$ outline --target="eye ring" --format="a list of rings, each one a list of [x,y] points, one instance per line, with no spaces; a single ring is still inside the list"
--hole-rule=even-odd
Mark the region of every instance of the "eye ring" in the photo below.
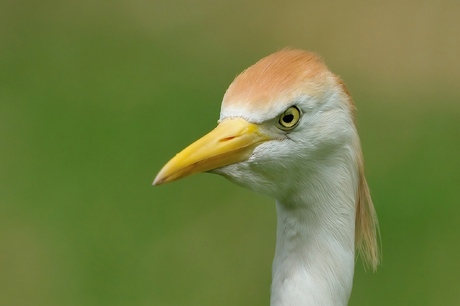
[[[294,128],[298,123],[300,119],[301,113],[299,109],[295,106],[291,106],[284,112],[279,116],[278,123],[278,127],[283,130],[290,130]]]

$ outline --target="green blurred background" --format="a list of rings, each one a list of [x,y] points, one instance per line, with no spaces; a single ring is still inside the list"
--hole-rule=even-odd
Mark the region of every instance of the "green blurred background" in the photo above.
[[[149,1],[145,0],[103,1],[25,1],[1,0],[0,13],[0,305],[268,305],[276,222],[274,201],[238,187],[215,175],[198,175],[158,188],[150,185],[160,167],[179,150],[215,126],[223,94],[236,74],[262,57],[289,45],[321,53],[332,70],[344,78],[358,106],[358,126],[362,139],[368,179],[380,221],[384,260],[377,273],[365,272],[359,260],[350,305],[454,305],[460,302],[460,202],[459,198],[460,100],[460,3],[456,1],[242,1]]]

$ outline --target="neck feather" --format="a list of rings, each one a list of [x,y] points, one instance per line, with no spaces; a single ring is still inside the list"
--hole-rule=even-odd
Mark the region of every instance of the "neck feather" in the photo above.
[[[284,200],[278,200],[276,205],[278,222],[275,258],[273,264],[273,272],[271,302],[271,306],[332,305],[346,305],[351,292],[354,268],[356,197],[358,185],[358,173],[354,167],[348,167],[344,164],[331,167],[326,167],[313,172],[302,185],[298,193]]]

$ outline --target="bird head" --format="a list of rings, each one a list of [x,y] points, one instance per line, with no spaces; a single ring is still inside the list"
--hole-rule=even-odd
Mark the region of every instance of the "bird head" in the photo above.
[[[262,59],[239,75],[229,87],[223,99],[219,123],[215,129],[176,155],[160,172],[154,181],[155,185],[166,183],[199,172],[213,172],[224,176],[238,184],[279,199],[301,183],[295,175],[299,168],[314,171],[320,162],[335,154],[339,148],[346,146],[350,150],[357,142],[356,133],[353,122],[353,107],[340,79],[330,72],[320,58],[314,54],[299,50],[288,49],[280,51]]]
[[[366,260],[375,268],[378,261],[377,247],[375,235],[377,224],[374,210],[364,175],[361,150],[358,136],[354,122],[354,105],[343,82],[327,68],[321,59],[313,53],[294,49],[285,49],[264,58],[238,75],[226,91],[223,99],[218,127],[186,148],[170,160],[159,172],[153,184],[158,185],[173,181],[198,172],[210,172],[219,174],[238,184],[280,200],[287,196],[291,196],[304,187],[304,181],[345,158],[357,180],[356,209],[356,241]]]

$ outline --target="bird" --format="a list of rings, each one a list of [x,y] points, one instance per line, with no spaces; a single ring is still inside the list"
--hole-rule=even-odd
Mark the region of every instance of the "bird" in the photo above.
[[[351,294],[356,259],[359,253],[365,266],[375,271],[380,261],[378,234],[378,221],[365,176],[362,149],[356,126],[356,107],[347,88],[341,78],[330,71],[320,56],[313,52],[292,48],[285,48],[267,56],[237,75],[224,94],[217,127],[181,151],[165,164],[154,180],[153,185],[161,185],[196,173],[207,172],[218,174],[237,184],[274,199],[276,204],[277,223],[275,252],[272,267],[272,277],[270,306],[339,305],[347,305]]]

